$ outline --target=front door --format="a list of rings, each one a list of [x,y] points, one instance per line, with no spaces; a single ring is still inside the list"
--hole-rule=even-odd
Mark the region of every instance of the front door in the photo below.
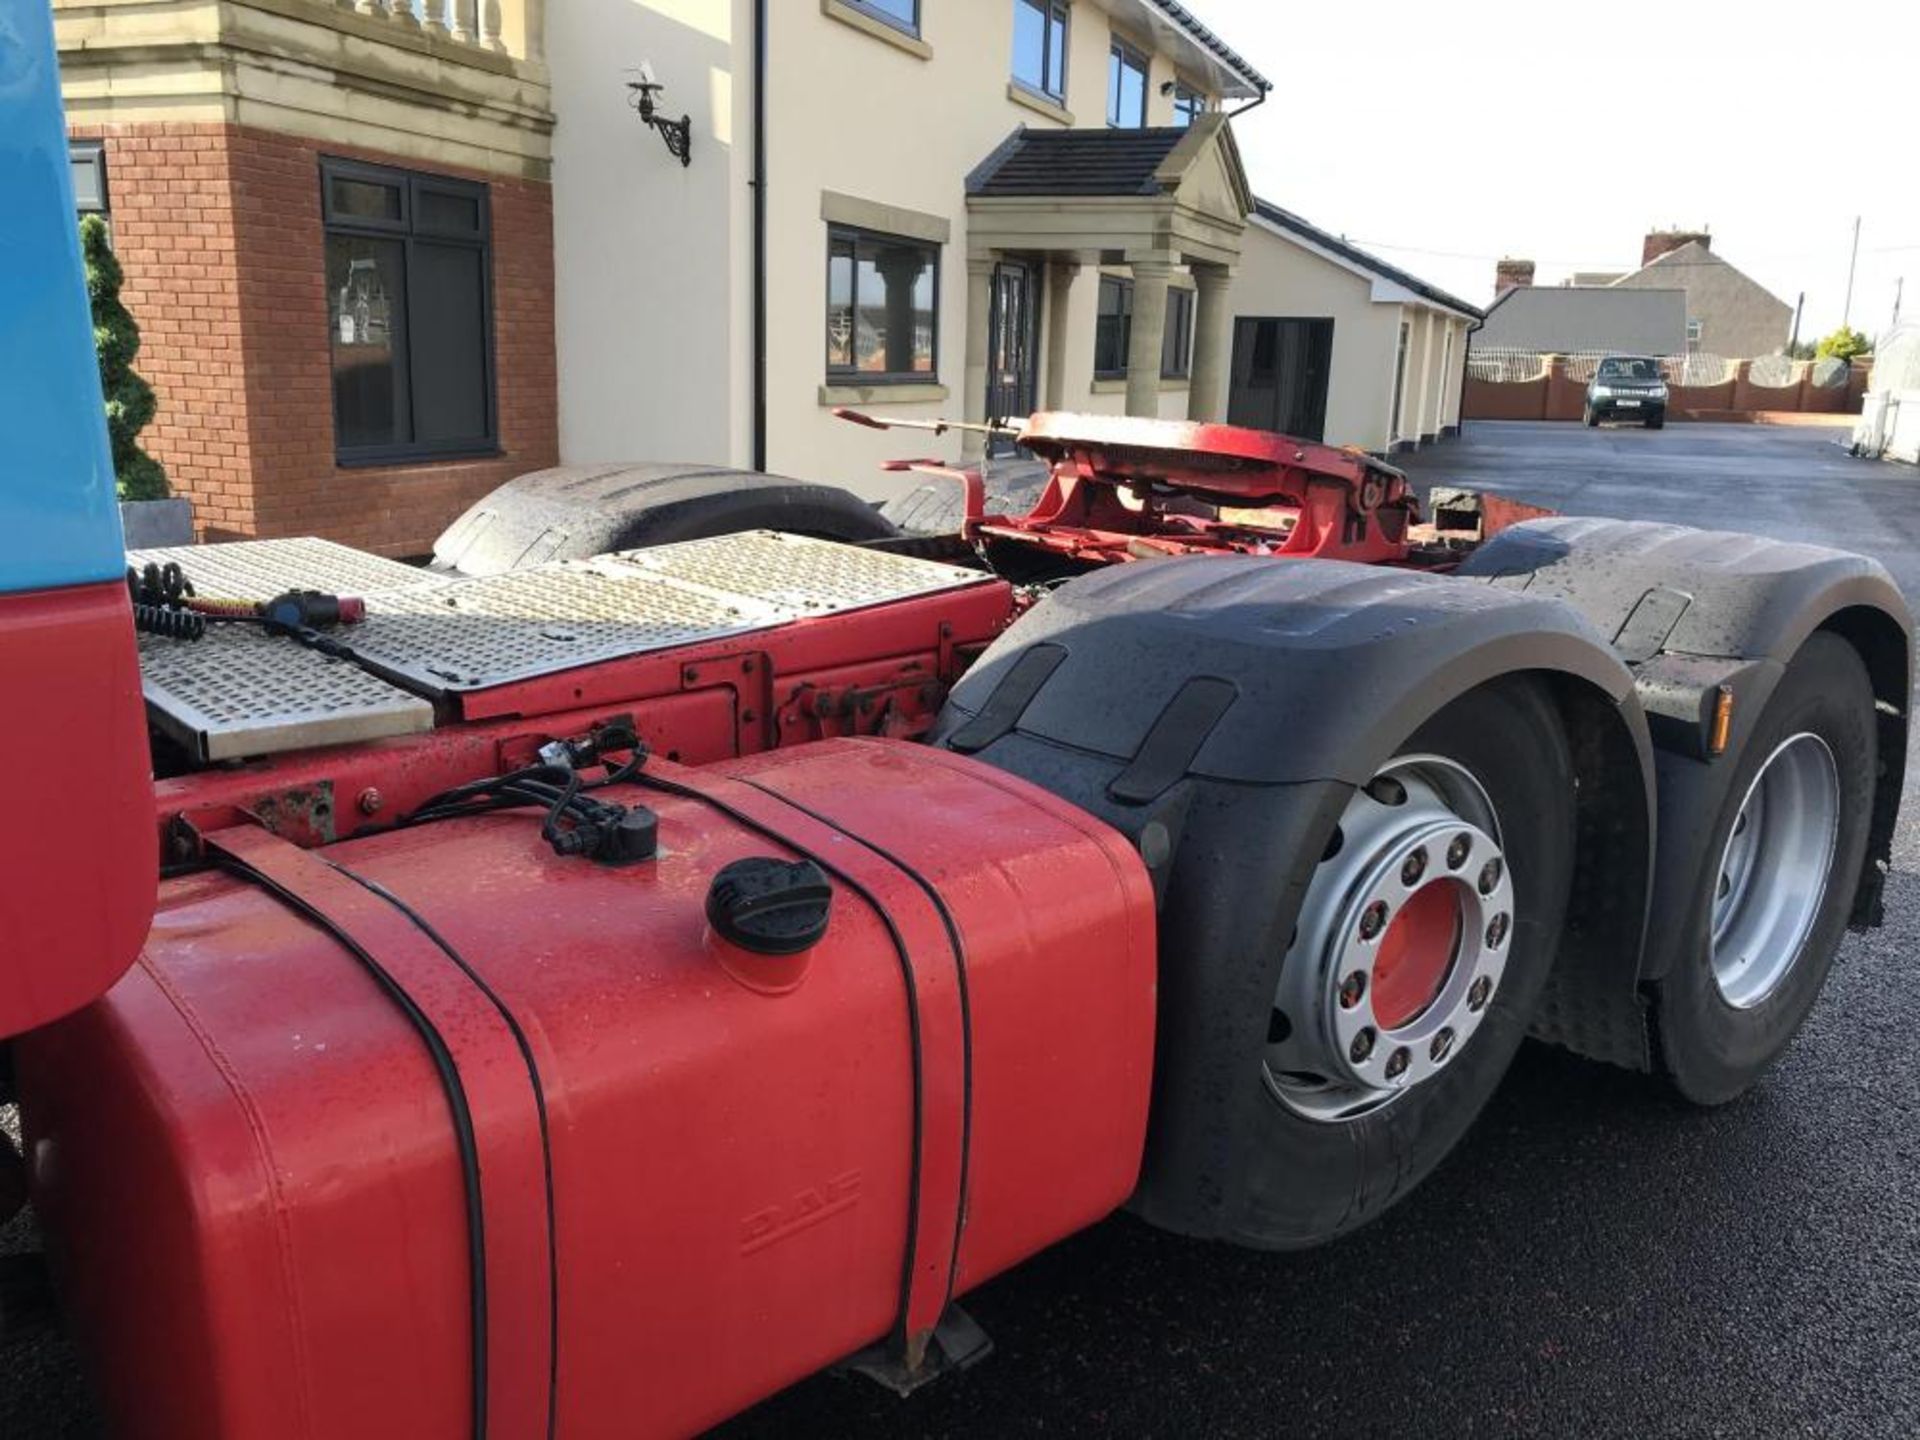
[[[1332,319],[1240,317],[1235,324],[1229,403],[1229,423],[1267,430],[1316,441],[1324,440],[1333,330]]]
[[[986,410],[989,422],[1021,422],[1036,409],[1037,373],[1035,354],[1037,346],[1036,277],[1034,267],[1019,261],[1000,261],[995,267],[992,278]],[[1013,453],[1012,442],[996,435],[990,441],[988,454],[997,456]]]

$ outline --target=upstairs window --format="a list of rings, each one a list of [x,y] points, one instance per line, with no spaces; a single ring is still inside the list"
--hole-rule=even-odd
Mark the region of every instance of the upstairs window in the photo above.
[[[1104,275],[1100,278],[1098,290],[1094,368],[1096,378],[1109,379],[1123,378],[1127,375],[1133,293],[1132,281]]]
[[[1013,78],[1017,83],[1058,103],[1064,103],[1068,16],[1066,0],[1014,0],[1014,33]]]
[[[835,226],[829,228],[829,264],[826,319],[827,372],[830,379],[849,384],[926,383],[935,379],[937,346],[938,247],[924,241]]]
[[[910,35],[918,37],[920,32],[920,0],[844,0],[850,8],[866,13]]]
[[[1143,128],[1146,120],[1148,65],[1146,58],[1117,38],[1110,45],[1108,92],[1108,122],[1110,126],[1126,128]]]
[[[483,184],[348,161],[322,159],[321,174],[336,450],[340,464],[387,463],[420,458],[493,453],[497,448],[492,346],[489,191]]]
[[[1176,83],[1173,95],[1173,124],[1177,127],[1186,128],[1206,110],[1206,99],[1204,95],[1183,83]]]

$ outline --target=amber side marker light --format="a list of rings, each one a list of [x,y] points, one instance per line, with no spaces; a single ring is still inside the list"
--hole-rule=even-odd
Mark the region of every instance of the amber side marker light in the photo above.
[[[1717,757],[1724,753],[1729,743],[1734,696],[1731,686],[1721,685],[1717,690],[1709,739],[1709,755]]]

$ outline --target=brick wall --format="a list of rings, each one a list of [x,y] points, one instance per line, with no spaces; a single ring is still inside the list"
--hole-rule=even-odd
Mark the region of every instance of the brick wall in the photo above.
[[[193,498],[200,523],[238,534],[251,530],[253,508],[235,235],[229,217],[231,188],[227,126],[171,123],[75,132],[106,141],[113,244],[126,276],[121,297],[141,329],[142,344],[135,367],[153,385],[159,401],[155,419],[140,437],[146,449],[165,465],[176,493]]]
[[[234,126],[165,124],[86,131],[105,139],[114,240],[128,276],[124,297],[143,331],[141,367],[161,399],[148,448],[167,466],[177,492],[192,497],[205,538],[315,534],[391,555],[421,555],[452,516],[506,478],[557,463],[557,417],[552,292],[551,193],[547,184],[434,167],[490,185],[499,457],[382,467],[338,467],[334,459],[328,316],[318,170],[321,147],[293,138]],[[328,153],[405,166],[393,157],[345,147],[325,147]]]

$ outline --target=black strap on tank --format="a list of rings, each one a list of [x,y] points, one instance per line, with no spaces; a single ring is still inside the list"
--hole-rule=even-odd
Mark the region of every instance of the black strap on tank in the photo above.
[[[479,1170],[478,1144],[469,1100],[450,1047],[430,1018],[380,962],[324,910],[217,844],[217,836],[207,850],[216,865],[267,893],[323,931],[358,962],[414,1030],[431,1060],[449,1105],[464,1192],[470,1278],[471,1433],[475,1440],[487,1440],[487,1304],[484,1225]]]
[[[550,1440],[555,1436],[557,1424],[558,1363],[560,1351],[559,1302],[559,1266],[550,1126],[544,1085],[533,1050],[522,1025],[495,990],[445,937],[407,902],[377,882],[345,866],[329,861],[333,868],[394,907],[466,975],[497,1012],[511,1034],[526,1067],[538,1118],[545,1184],[549,1286],[549,1379],[547,1395],[547,1432]]]
[[[972,1056],[972,1024],[966,947],[958,925],[943,895],[925,875],[897,854],[850,830],[820,812],[745,776],[735,777],[740,783],[843,834],[908,877],[926,896],[943,925],[956,966],[956,982],[963,1028],[963,1079],[962,1152],[960,1176],[960,1200],[963,1216],[968,1202],[970,1178],[973,1061]],[[951,1277],[958,1274],[960,1248],[965,1226],[956,1227],[949,1270],[949,1301],[951,1297]]]
[[[953,733],[946,743],[955,751],[971,754],[985,748],[1014,729],[1030,703],[1068,654],[1064,647],[1043,643],[1032,646],[1013,663],[991,693],[982,709]]]
[[[1194,677],[1185,682],[1159,715],[1126,768],[1108,786],[1107,795],[1122,804],[1148,804],[1188,774],[1194,758],[1240,692],[1232,682],[1218,677]]]
[[[632,783],[706,806],[761,837],[814,861],[826,872],[862,900],[887,933],[910,999],[907,1010],[913,1098],[912,1153],[909,1180],[910,1205],[900,1283],[900,1301],[894,1336],[895,1344],[905,1344],[906,1312],[919,1243],[919,1220],[925,1101],[924,1061],[919,1010],[914,1000],[913,961],[908,943],[885,904],[867,887],[828,856],[797,844],[792,838],[718,797],[649,770],[634,776]]]

